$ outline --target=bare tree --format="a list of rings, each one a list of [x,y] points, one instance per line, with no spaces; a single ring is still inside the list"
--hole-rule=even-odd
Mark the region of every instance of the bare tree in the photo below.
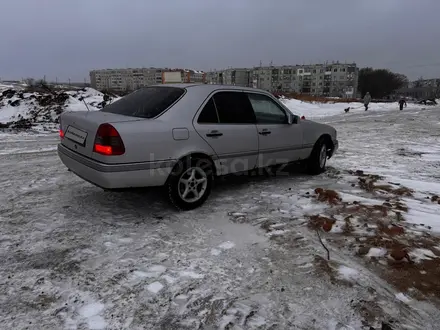
[[[423,87],[423,82],[424,78],[422,76],[420,77],[414,82],[414,86],[412,86],[416,88]]]
[[[31,78],[28,78],[24,79],[24,81],[29,87],[33,87],[35,84],[35,79]]]

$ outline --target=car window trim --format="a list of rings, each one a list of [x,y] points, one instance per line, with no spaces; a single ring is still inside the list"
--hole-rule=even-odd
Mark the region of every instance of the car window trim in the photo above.
[[[253,94],[262,95],[267,97],[272,100],[285,115],[286,117],[286,123],[280,124],[282,123],[258,123],[257,121],[257,124],[268,125],[288,125],[288,116],[290,113],[293,117],[294,115],[294,114],[290,112],[291,111],[287,109],[283,106],[274,98],[269,94],[259,92],[255,91],[246,91],[247,94]],[[252,106],[252,108],[255,114],[255,111]],[[248,101],[252,104],[250,101],[250,100]]]
[[[255,122],[253,123],[221,123],[220,120],[216,104],[215,105],[215,100],[213,99],[214,104],[216,108],[218,123],[198,123],[198,118],[203,110],[203,109],[209,100],[214,97],[216,93],[223,92],[246,93],[247,91],[246,90],[238,89],[230,89],[224,88],[226,89],[217,89],[211,92],[201,105],[193,118],[193,122],[194,122],[194,120],[197,125],[254,125],[254,127],[257,123],[256,122],[255,111],[254,113],[253,109],[251,104],[252,113],[254,114],[254,118]]]
[[[156,116],[149,119],[155,119],[161,116],[165,113],[181,100],[187,93],[187,88],[177,87],[172,87],[175,88],[183,89],[184,93],[173,103],[166,109],[160,113]],[[161,87],[159,88],[166,87],[170,87],[168,86],[159,86],[153,85],[148,87]]]
[[[195,120],[198,125],[218,125],[220,121],[215,101],[213,98],[208,96],[208,98],[204,100],[201,106],[201,110],[196,112],[196,115],[195,115],[197,118],[192,119]],[[201,115],[206,106],[209,102],[211,99],[216,113],[217,121],[217,123],[201,123],[199,122],[199,118]]]

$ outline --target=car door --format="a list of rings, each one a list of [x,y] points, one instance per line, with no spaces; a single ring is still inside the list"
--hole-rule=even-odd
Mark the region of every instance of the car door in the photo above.
[[[205,102],[195,117],[194,126],[199,135],[208,143],[215,152],[218,158],[217,164],[220,165],[222,175],[227,174],[250,170],[256,167],[258,156],[258,138],[257,129],[255,123],[255,116],[246,94],[241,91],[221,90],[223,91],[217,91],[212,95]]]
[[[277,164],[281,164],[302,159],[303,137],[302,128],[297,116],[294,116],[295,120],[289,123],[289,115],[293,116],[275,100],[269,96],[261,93],[248,92],[247,95],[254,111],[256,117],[259,143],[259,150],[258,167],[263,167]]]

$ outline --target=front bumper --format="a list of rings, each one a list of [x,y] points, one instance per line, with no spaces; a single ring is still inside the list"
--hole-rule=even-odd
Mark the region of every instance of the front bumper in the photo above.
[[[104,189],[112,189],[135,188],[155,186],[160,186],[164,185],[175,164],[171,161],[155,162],[150,162],[123,164],[105,164],[83,156],[67,148],[60,143],[58,146],[58,153],[59,157],[65,166],[82,179]]]

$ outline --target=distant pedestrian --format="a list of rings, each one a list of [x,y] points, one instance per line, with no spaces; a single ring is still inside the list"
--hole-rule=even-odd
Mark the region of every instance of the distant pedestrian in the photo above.
[[[399,105],[400,110],[404,110],[403,109],[404,104],[406,108],[407,104],[405,98],[401,97],[398,102],[399,104]]]
[[[366,112],[368,109],[369,104],[371,101],[371,96],[369,92],[367,92],[364,97],[363,99],[365,110]]]

